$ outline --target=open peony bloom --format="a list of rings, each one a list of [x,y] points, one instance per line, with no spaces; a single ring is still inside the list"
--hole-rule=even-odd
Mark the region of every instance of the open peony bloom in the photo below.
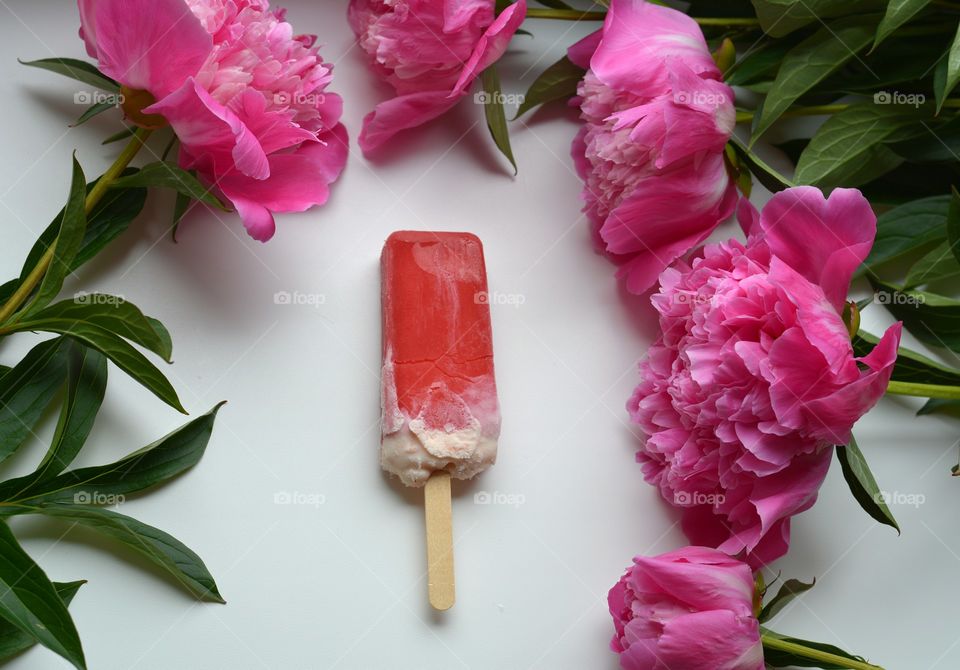
[[[585,123],[573,143],[572,154],[578,173],[585,183],[583,199],[598,247],[621,266],[618,273],[631,292],[643,293],[668,264],[704,240],[734,210],[736,189],[724,163],[723,149],[735,126],[734,92],[724,83],[696,21],[678,11],[638,0],[612,0],[603,28],[570,48],[568,57],[588,71],[572,104],[579,105]]]
[[[302,211],[327,201],[330,183],[337,179],[346,162],[347,140],[345,128],[339,123],[342,107],[340,97],[324,91],[332,77],[332,68],[319,57],[312,37],[295,35],[282,10],[270,10],[267,0],[79,0],[81,32],[89,54],[98,60],[100,70],[122,84],[128,101],[142,102],[136,109],[124,104],[130,120],[148,126],[160,117],[172,126],[181,143],[179,162],[184,169],[196,169],[200,177],[233,203],[252,237],[265,242],[275,233],[274,212]]]
[[[626,670],[764,670],[764,663],[759,624],[754,614],[754,580],[749,566],[716,550],[700,547],[688,547],[652,558],[639,556],[609,593],[608,602],[616,631],[610,647],[620,655],[621,667]]]
[[[748,236],[746,246],[734,240],[706,246],[689,264],[679,261],[660,275],[660,291],[651,298],[659,316],[662,334],[639,365],[642,380],[627,405],[630,415],[647,436],[638,456],[647,481],[658,486],[665,500],[684,509],[684,529],[692,543],[715,546],[732,555],[745,554],[755,567],[781,557],[788,549],[790,517],[811,507],[827,471],[834,445],[848,443],[854,422],[871,408],[885,392],[897,354],[902,324],[892,325],[869,355],[855,359],[842,312],[852,274],[871,249],[877,221],[866,199],[855,189],[835,189],[828,200],[814,187],[797,187],[775,194],[760,214],[744,199],[738,216]]]
[[[348,12],[349,22],[376,72],[396,90],[397,97],[381,103],[365,117],[359,142],[364,154],[374,150],[400,131],[415,127],[438,117],[453,107],[469,90],[472,83],[484,70],[499,59],[525,16],[527,4],[522,0],[510,5],[495,17],[495,0],[351,0]]]

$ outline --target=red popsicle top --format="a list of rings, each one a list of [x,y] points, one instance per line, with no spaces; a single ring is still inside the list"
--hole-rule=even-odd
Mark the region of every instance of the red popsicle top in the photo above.
[[[474,234],[462,233],[400,231],[389,236],[382,253],[383,362],[383,432],[381,460],[384,467],[400,476],[409,485],[422,485],[434,470],[447,470],[456,476],[467,479],[494,462],[500,421],[494,377],[491,324],[482,244]]]

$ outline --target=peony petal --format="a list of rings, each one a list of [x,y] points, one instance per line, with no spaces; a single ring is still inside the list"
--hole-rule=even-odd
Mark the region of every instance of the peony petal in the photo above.
[[[685,62],[696,74],[720,80],[720,73],[710,53],[698,24],[690,17],[673,9],[635,0],[613,0],[606,16],[602,39],[590,62],[590,68],[603,83],[610,87],[649,97],[667,92],[669,88],[669,74],[663,63],[669,58],[676,58]]]
[[[729,610],[719,610],[697,612],[674,618],[666,623],[658,645],[659,666],[671,670],[763,670],[765,666],[758,622],[751,616],[738,616]]]
[[[805,410],[814,435],[820,439],[836,445],[847,444],[850,440],[850,429],[856,421],[874,406],[885,393],[895,364],[902,330],[902,323],[898,322],[888,328],[879,342],[869,355],[858,360],[869,367],[869,372],[865,373],[857,380],[842,386],[831,394],[806,403]]]
[[[509,42],[524,19],[526,14],[526,0],[520,0],[508,6],[487,29],[477,43],[469,59],[465,64],[458,80],[449,95],[453,96],[461,96],[480,73],[499,59],[505,51]]]
[[[842,311],[853,273],[870,251],[876,232],[876,217],[865,197],[856,189],[835,189],[826,200],[820,190],[809,185],[785,190],[774,195],[764,208],[761,217],[761,225],[771,252],[813,283],[820,286],[831,303],[838,312]]]
[[[254,133],[242,122],[236,114],[215,100],[191,78],[178,90],[143,111],[164,116],[172,126],[188,154],[197,158],[198,166],[203,161],[212,162],[212,173],[224,174],[236,169],[253,179],[265,179],[271,173],[267,156]]]
[[[238,173],[229,174],[221,178],[218,184],[223,193],[236,207],[251,236],[260,241],[266,241],[274,234],[275,226],[272,212],[299,212],[325,203],[329,196],[329,184],[337,179],[346,162],[348,142],[345,128],[341,125],[321,138],[320,142],[304,144],[294,152],[270,155],[270,177],[264,180],[257,180]]]
[[[382,102],[363,119],[363,126],[358,141],[364,155],[373,152],[400,131],[416,127],[445,113],[458,102],[458,98],[450,98],[448,91],[425,91],[396,97]]]
[[[590,61],[597,49],[602,39],[602,30],[598,30],[577,42],[568,48],[567,55],[569,60],[579,67],[585,70],[590,67]]]
[[[147,90],[157,99],[163,98],[182,86],[187,80],[197,74],[211,52],[213,45],[212,39],[187,4],[181,0],[98,0],[93,7],[93,22],[89,20],[90,4],[81,3],[81,19],[87,9],[84,34],[88,40],[96,40],[97,56],[101,71],[130,88]]]

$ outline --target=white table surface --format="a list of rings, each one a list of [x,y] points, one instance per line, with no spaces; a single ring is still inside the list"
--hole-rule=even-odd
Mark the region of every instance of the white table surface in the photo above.
[[[28,550],[54,580],[89,579],[71,606],[92,669],[442,669],[615,668],[605,596],[634,554],[664,552],[685,544],[674,514],[644,481],[633,457],[637,442],[623,406],[637,380],[634,366],[655,333],[648,301],[618,291],[610,264],[592,251],[568,154],[576,115],[556,107],[510,126],[521,173],[511,179],[488,139],[480,108],[469,99],[440,122],[405,135],[375,164],[354,151],[328,205],[301,215],[278,216],[278,235],[265,246],[248,238],[235,216],[196,212],[182,225],[179,245],[163,236],[173,199],[159,193],[131,230],[66,288],[117,292],[163,320],[174,336],[175,364],[166,369],[192,414],[227,398],[204,460],[185,476],[147,495],[127,500],[121,510],[181,538],[205,559],[229,604],[198,604],[145,562],[86,531],[18,518],[13,527]],[[426,604],[421,497],[383,476],[377,463],[379,337],[378,253],[389,232],[403,228],[475,231],[485,242],[491,291],[521,299],[492,308],[503,425],[499,464],[475,481],[454,486],[458,602],[450,612],[435,615]],[[960,540],[956,511],[960,488],[948,469],[958,461],[957,422],[941,417],[913,418],[918,401],[884,399],[855,430],[883,489],[922,496],[923,505],[894,507],[904,536],[872,521],[854,502],[835,463],[814,509],[795,520],[792,552],[777,564],[785,576],[818,579],[818,586],[775,621],[781,632],[840,645],[894,670],[960,667],[957,607]],[[74,5],[66,0],[1,0],[0,5],[0,215],[3,221],[0,274],[10,276],[65,198],[74,148],[90,176],[101,173],[120,149],[98,143],[117,129],[117,115],[106,114],[78,129],[66,128],[82,109],[73,103],[74,82],[18,65],[15,58],[83,57]],[[325,59],[337,62],[334,89],[345,98],[345,123],[355,139],[363,115],[388,92],[367,71],[346,23],[346,1],[291,0],[289,17],[298,31],[319,33]],[[175,428],[183,419],[114,369],[106,402],[79,465],[110,462]],[[503,72],[507,92],[520,91],[574,39],[595,26],[530,22],[536,38],[518,37]],[[68,667],[64,660],[36,648],[8,665],[16,670]],[[34,442],[13,460],[13,472],[30,471],[44,448]],[[278,290],[318,296],[312,305],[275,305]],[[27,337],[4,346],[0,358],[8,362],[27,349]],[[865,316],[876,332],[887,317],[875,306]],[[479,492],[498,493],[501,504],[474,504]],[[302,504],[276,504],[286,495]]]

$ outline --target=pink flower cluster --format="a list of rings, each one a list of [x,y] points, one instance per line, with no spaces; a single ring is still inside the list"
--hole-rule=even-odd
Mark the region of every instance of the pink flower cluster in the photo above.
[[[337,179],[347,159],[347,135],[339,121],[342,109],[340,97],[325,90],[332,77],[331,67],[320,59],[312,37],[295,35],[282,10],[270,10],[267,0],[79,0],[81,31],[88,53],[97,59],[102,72],[121,83],[131,99],[146,91],[148,104],[137,110],[127,110],[135,123],[145,115],[159,115],[173,127],[181,144],[179,163],[185,169],[196,169],[200,176],[234,204],[251,236],[263,242],[275,234],[274,212],[302,211],[327,201],[330,183]]]
[[[365,154],[376,149],[398,132],[421,125],[447,112],[465,95],[476,78],[488,67],[500,58],[525,16],[526,8],[525,0],[510,5],[495,17],[494,0],[351,0],[348,14],[349,22],[376,72],[395,89],[397,96],[380,104],[365,118],[359,142]]]
[[[712,58],[697,22],[679,11],[637,0],[612,0],[602,29],[569,49],[569,59],[588,70],[575,99],[585,123],[573,143],[572,152],[577,171],[586,184],[582,193],[597,245],[621,266],[618,272],[631,292],[640,293],[649,288],[666,266],[704,240],[717,225],[733,213],[737,192],[726,168],[723,152],[735,124],[734,98]]]
[[[765,666],[759,624],[754,614],[755,588],[751,567],[716,550],[699,547],[687,547],[681,550],[650,558],[638,556],[620,580],[609,592],[608,604],[616,629],[610,646],[618,655],[623,670],[763,670]]]
[[[829,466],[834,445],[848,443],[853,424],[883,396],[896,358],[902,326],[891,326],[869,356],[856,358],[841,316],[852,273],[869,252],[876,232],[876,219],[866,199],[854,189],[836,189],[827,200],[815,187],[797,187],[776,194],[759,215],[745,200],[738,215],[749,237],[745,245],[734,240],[706,246],[690,263],[679,261],[660,275],[660,291],[652,297],[663,332],[639,366],[642,380],[628,404],[631,416],[647,436],[638,456],[647,480],[659,487],[664,499],[684,510],[684,529],[693,543],[718,547],[731,555],[745,554],[754,566],[780,558],[788,549],[790,517],[811,507]]]

